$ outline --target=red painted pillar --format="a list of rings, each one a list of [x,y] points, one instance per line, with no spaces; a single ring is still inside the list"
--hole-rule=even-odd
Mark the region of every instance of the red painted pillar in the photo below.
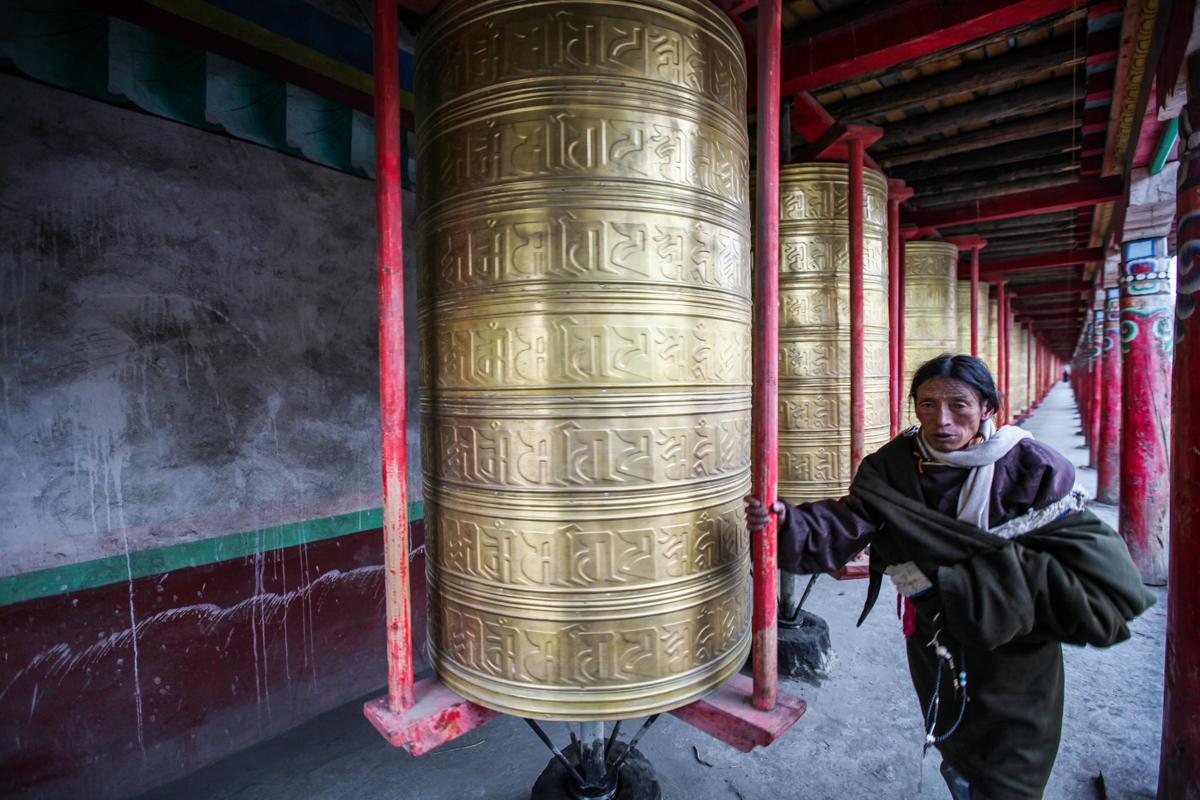
[[[1200,317],[1195,314],[1200,286],[1200,149],[1188,146],[1200,130],[1200,55],[1193,54],[1187,61],[1189,101],[1180,115],[1181,160],[1177,198],[1177,277],[1175,353],[1173,377],[1174,409],[1171,449],[1171,474],[1172,486],[1167,635],[1163,724],[1158,800],[1200,797],[1200,668],[1200,548],[1200,397]]]
[[[863,283],[863,222],[864,208],[863,165],[864,143],[859,137],[849,140],[848,187],[849,290],[850,336],[850,470],[852,480],[865,454],[865,391],[864,374],[865,366],[864,341],[865,337]]]
[[[897,338],[896,375],[896,383],[899,389],[899,418],[903,419],[903,412],[910,387],[904,384],[905,366],[905,327],[904,322],[906,311],[906,250],[907,238],[901,237],[899,243],[899,275],[898,298],[898,319],[896,331]]]
[[[1122,397],[1120,531],[1146,584],[1164,585],[1167,578],[1167,545],[1169,533],[1170,487],[1168,457],[1168,435],[1171,428],[1170,380],[1174,314],[1165,239],[1144,239],[1124,243],[1120,285],[1122,364]]]
[[[403,267],[402,244],[402,210],[400,192],[400,122],[398,22],[396,0],[374,0],[374,46],[377,260],[384,522],[386,617],[388,664],[388,709],[397,714],[413,706],[413,686],[407,490]]]
[[[781,0],[763,0],[758,7],[757,95],[758,99],[757,151],[757,195],[755,315],[753,429],[753,493],[763,504],[772,505],[777,497],[778,409],[778,307],[779,138],[781,19]],[[767,712],[775,707],[777,695],[777,523],[773,515],[764,529],[752,536],[753,579],[753,705]]]
[[[1098,462],[1098,478],[1097,501],[1112,505],[1118,504],[1120,493],[1121,380],[1120,313],[1120,292],[1117,287],[1106,288],[1106,303],[1104,323],[1104,336],[1101,354],[1102,364],[1102,379],[1100,440]]]
[[[900,257],[899,208],[901,196],[896,190],[902,186],[902,182],[889,180],[888,213],[888,223],[889,327],[889,392],[890,438],[899,434],[903,407],[902,373],[899,369],[899,356],[898,351],[902,321],[900,314],[900,279],[903,268]]]
[[[979,247],[975,246],[971,248],[970,302],[970,355],[979,357],[978,304],[979,272]]]
[[[1007,368],[1009,343],[1008,339],[1007,316],[1008,301],[1006,290],[1007,280],[1001,280],[997,283],[998,299],[997,310],[998,314],[997,325],[998,325],[997,338],[998,348],[997,352],[998,390],[1000,395],[1001,407],[997,413],[1000,424],[1006,424],[1009,420],[1007,412],[1008,403]]]
[[[1098,470],[1101,432],[1102,403],[1104,384],[1102,354],[1105,324],[1105,311],[1101,309],[1092,312],[1093,319],[1091,344],[1092,380],[1089,403],[1090,407],[1088,443],[1089,451],[1089,467]]]

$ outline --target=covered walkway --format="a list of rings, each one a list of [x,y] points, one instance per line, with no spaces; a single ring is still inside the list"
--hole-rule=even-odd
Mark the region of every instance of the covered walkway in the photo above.
[[[639,745],[658,770],[664,797],[673,800],[821,800],[947,798],[934,751],[921,761],[921,717],[908,678],[902,638],[889,587],[862,628],[853,627],[863,601],[865,582],[840,582],[820,579],[805,607],[829,621],[835,656],[829,678],[819,686],[784,680],[781,688],[808,701],[808,713],[777,743],[745,755],[666,715]],[[523,800],[550,756],[520,720],[503,716],[419,759],[388,745],[363,717],[360,700],[326,714],[290,732],[142,796],[146,800]],[[1063,742],[1045,800],[1092,800],[1101,797],[1095,779],[1103,773],[1108,798],[1154,799],[1158,775],[1163,686],[1166,589],[1152,588],[1160,602],[1132,624],[1133,639],[1108,650],[1066,648],[1067,693]],[[1023,426],[1076,463],[1079,480],[1094,493],[1097,473],[1089,468],[1071,388],[1059,382]],[[1115,526],[1116,507],[1096,505],[1095,511]],[[565,725],[548,725],[555,740],[567,740]]]

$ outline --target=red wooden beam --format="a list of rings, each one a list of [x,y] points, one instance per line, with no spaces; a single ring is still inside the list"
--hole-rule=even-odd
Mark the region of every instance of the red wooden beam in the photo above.
[[[1018,314],[1014,317],[1014,321],[1020,323],[1036,323],[1035,327],[1044,324],[1052,324],[1058,322],[1071,322],[1075,325],[1086,314],[1086,310],[1077,312],[1060,312],[1055,315],[1053,319],[1046,319],[1038,315],[1026,314]]]
[[[790,121],[793,129],[810,143],[815,143],[824,136],[831,135],[830,128],[839,124],[809,92],[799,92],[792,99]],[[820,157],[827,160],[842,161],[849,160],[848,138],[837,142],[827,150],[823,148]],[[866,142],[867,146],[877,140],[882,134],[882,129],[865,126],[843,126],[847,128],[854,127],[860,129],[856,135],[869,137],[872,131],[877,130],[881,132]],[[880,170],[878,163],[864,152],[864,165],[876,170]],[[814,158],[806,158],[803,153],[794,161],[817,160]]]
[[[956,206],[918,210],[905,216],[901,223],[920,227],[933,227],[957,225],[1095,205],[1120,199],[1123,195],[1123,180],[1118,176],[1078,181],[1074,183],[980,200]]]
[[[1107,251],[1103,248],[1084,248],[987,261],[981,263],[982,274],[990,275],[1084,264],[1105,259]]]
[[[876,141],[883,135],[883,129],[875,126],[855,125],[839,122],[834,122],[824,132],[808,145],[802,148],[794,157],[795,162],[804,162],[824,160],[849,161],[850,157],[851,142],[861,142],[863,149]],[[862,156],[865,164],[865,152]]]
[[[1013,309],[1015,313],[1026,315],[1050,313],[1063,312],[1086,311],[1087,307],[1085,303],[1078,301],[1072,302],[1057,302],[1045,304],[1027,305],[1018,305],[1014,303]]]
[[[1019,297],[1047,296],[1061,294],[1072,294],[1093,291],[1095,287],[1092,283],[1083,281],[1071,281],[1069,282],[1062,282],[1013,286],[1009,288],[1009,292]]]
[[[1007,29],[1025,22],[1068,9],[1077,4],[1077,0],[977,0],[949,3],[944,0],[908,0],[788,46],[781,54],[781,93],[785,96],[812,89],[928,54]],[[751,106],[757,105],[757,98],[752,94],[748,99]]]
[[[779,704],[770,712],[759,711],[751,701],[754,683],[745,676],[736,674],[732,680],[716,692],[702,699],[671,711],[674,716],[744,752],[749,752],[757,746],[768,746],[796,722],[806,709],[805,701],[785,693],[779,694]]]

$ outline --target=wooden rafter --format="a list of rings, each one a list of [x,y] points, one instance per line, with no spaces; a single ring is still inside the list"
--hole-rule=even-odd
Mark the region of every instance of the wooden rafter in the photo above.
[[[904,0],[844,25],[840,25],[784,48],[781,55],[781,94],[786,96],[864,74],[872,70],[893,67],[901,62],[933,53],[1012,28],[1047,15],[1070,10],[1077,0],[975,0],[969,3],[947,3],[942,0]],[[751,76],[747,85],[756,86],[756,78]],[[752,96],[748,100],[752,106],[758,101]]]

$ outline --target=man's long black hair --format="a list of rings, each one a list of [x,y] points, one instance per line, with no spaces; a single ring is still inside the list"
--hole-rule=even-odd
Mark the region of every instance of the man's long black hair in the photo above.
[[[971,355],[944,353],[920,365],[914,375],[909,396],[916,401],[918,387],[929,380],[937,378],[950,378],[964,383],[977,394],[981,407],[989,403],[993,411],[1000,409],[999,398],[992,375],[983,361]]]

